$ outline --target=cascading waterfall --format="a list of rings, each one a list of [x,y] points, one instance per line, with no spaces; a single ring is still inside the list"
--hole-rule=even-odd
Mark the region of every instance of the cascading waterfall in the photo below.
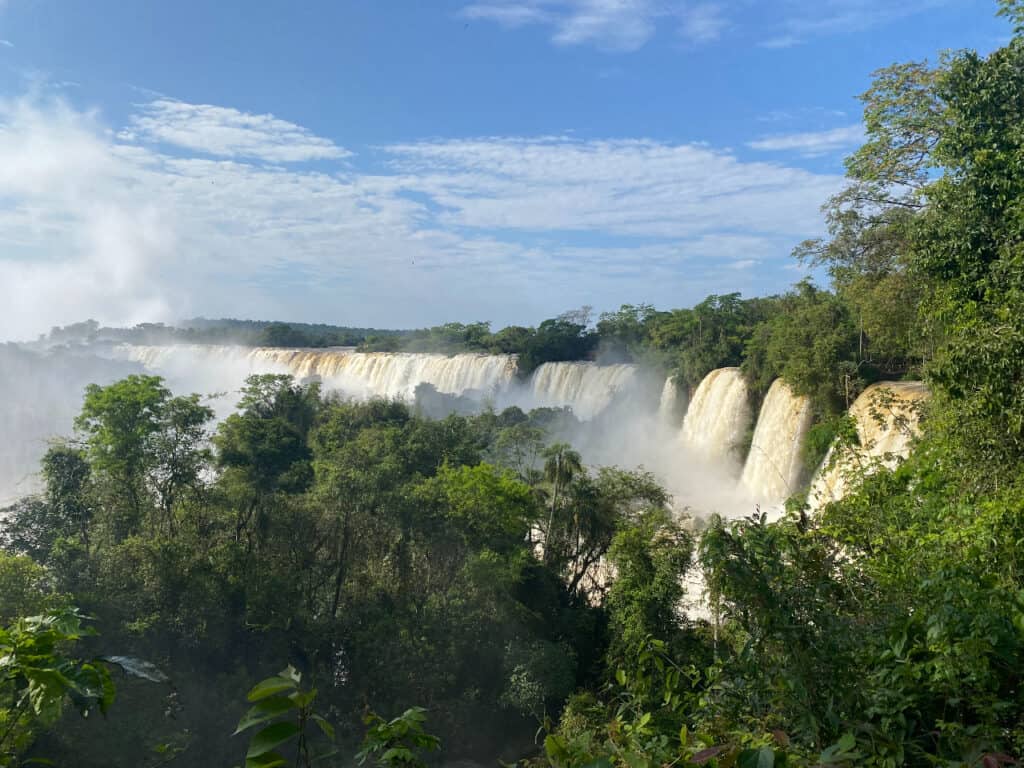
[[[673,430],[677,430],[680,426],[686,410],[685,390],[678,385],[674,377],[668,376],[664,383],[659,400],[658,413],[658,419],[661,424]]]
[[[236,391],[246,376],[255,373],[285,373],[301,378],[319,376],[325,388],[356,398],[385,397],[412,400],[419,384],[429,384],[439,393],[495,402],[496,407],[570,407],[577,418],[590,424],[558,437],[577,444],[586,461],[627,466],[641,464],[656,471],[684,508],[746,515],[755,503],[774,508],[800,488],[803,442],[812,420],[810,404],[780,380],[773,384],[762,406],[742,475],[735,459],[753,419],[746,384],[739,368],[716,369],[703,379],[688,405],[682,388],[671,378],[653,383],[662,387],[659,400],[650,380],[636,365],[600,365],[590,362],[559,362],[540,365],[527,383],[516,380],[514,355],[398,353],[361,353],[349,348],[295,349],[200,345],[139,346],[123,345],[116,353],[168,378],[173,388],[194,391]],[[822,466],[812,485],[810,503],[813,508],[846,493],[846,470],[877,458],[890,464],[907,454],[917,423],[911,406],[928,394],[922,383],[893,382],[869,387],[851,408],[864,449]],[[889,413],[881,425],[871,416],[872,410]],[[876,396],[887,391],[890,401],[879,406]]]
[[[628,364],[602,365],[586,362],[559,362],[541,364],[533,374],[530,387],[532,398],[530,407],[553,407],[570,406],[577,417],[584,420],[590,419],[608,407],[617,393],[629,391],[636,379],[636,367]]]
[[[325,388],[339,391],[347,396],[361,398],[378,397],[411,399],[418,384],[429,384],[439,392],[454,395],[477,394],[482,397],[495,394],[508,388],[514,376],[514,357],[506,355],[460,354],[450,356],[424,353],[360,353],[347,348],[335,348],[319,350],[198,345],[175,345],[160,347],[130,346],[125,344],[118,352],[154,371],[192,380],[202,367],[218,368],[233,390],[248,375],[256,373],[286,373],[301,378],[316,376],[323,381]]]
[[[751,416],[747,386],[739,368],[732,367],[713,370],[701,381],[690,403],[685,416],[680,437],[685,445],[709,459],[726,460],[732,457],[741,443],[750,424]]]
[[[854,403],[849,412],[855,422],[860,446],[841,448],[833,445],[811,483],[808,500],[811,511],[815,511],[829,503],[843,498],[850,491],[850,474],[863,471],[870,473],[880,466],[893,468],[909,455],[913,440],[919,433],[920,406],[930,395],[924,382],[903,381],[899,382],[880,382],[865,389]]]
[[[751,445],[740,481],[742,486],[762,504],[778,505],[799,489],[803,471],[802,451],[804,440],[813,420],[813,414],[809,398],[795,395],[783,379],[777,379],[772,385],[761,407]]]

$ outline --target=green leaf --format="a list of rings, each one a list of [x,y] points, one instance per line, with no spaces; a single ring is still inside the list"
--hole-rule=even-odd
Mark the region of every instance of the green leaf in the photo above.
[[[315,714],[311,717],[316,723],[325,736],[332,740],[335,738],[335,731],[334,726],[321,716]]]
[[[384,752],[380,759],[382,763],[389,764],[394,761],[411,762],[413,758],[413,753],[408,748],[402,747],[392,747]]]
[[[291,739],[299,733],[299,728],[297,724],[290,722],[280,722],[268,726],[256,734],[252,739],[246,755],[247,759],[261,756],[269,752],[281,744]]]
[[[252,707],[248,711],[239,722],[233,736],[256,725],[271,719],[294,708],[294,702],[288,697],[279,696],[265,699]]]
[[[317,755],[310,760],[310,764],[315,764],[319,762],[333,757],[338,754],[340,750],[332,749],[325,753]]]
[[[297,707],[302,708],[308,707],[315,699],[317,695],[317,689],[312,689],[308,691],[296,691],[287,697],[295,703]]]
[[[775,755],[773,750],[767,747],[763,747],[759,749],[750,749],[742,751],[739,756],[737,764],[741,768],[774,768],[775,760]]]
[[[252,688],[247,695],[247,699],[251,702],[255,702],[286,691],[294,690],[297,684],[292,680],[277,676],[275,676],[262,681]]]
[[[615,674],[615,678],[619,685],[624,687],[626,684],[626,672],[622,669],[618,669]]]
[[[568,757],[566,746],[563,740],[554,734],[550,734],[545,738],[544,745],[547,756],[554,762],[557,763]]]
[[[288,765],[288,761],[281,755],[275,752],[269,752],[254,758],[247,758],[245,764],[246,768],[275,768]]]

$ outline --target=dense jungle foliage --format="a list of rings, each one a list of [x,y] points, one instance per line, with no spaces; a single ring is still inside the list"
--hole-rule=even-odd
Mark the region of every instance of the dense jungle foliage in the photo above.
[[[406,340],[435,348],[515,351],[533,365],[552,356],[607,355],[662,364],[692,387],[712,367],[739,364],[758,388],[780,375],[827,412],[838,412],[867,381],[920,369],[933,392],[915,451],[898,469],[862,476],[854,492],[811,517],[795,501],[783,521],[713,519],[698,540],[671,513],[666,493],[646,473],[584,466],[571,446],[551,441],[548,425],[566,414],[509,410],[431,420],[399,402],[349,403],[281,375],[249,378],[235,414],[215,426],[211,409],[199,395],[173,395],[157,377],[137,376],[87,390],[75,437],[51,447],[42,464],[45,491],[4,511],[0,583],[0,765],[22,765],[41,757],[76,766],[309,765],[326,748],[325,764],[421,765],[425,761],[524,761],[535,766],[981,766],[1017,765],[1024,754],[1024,35],[1024,3],[1002,0],[1015,36],[987,56],[967,51],[881,70],[864,98],[867,141],[847,162],[849,186],[826,205],[830,237],[800,245],[796,255],[830,271],[833,291],[802,283],[784,297],[750,300],[717,295],[691,310],[660,312],[642,305],[600,317],[593,331],[581,313],[491,335],[486,324],[430,329]],[[702,620],[679,610],[683,577],[698,567],[704,573],[712,615]]]

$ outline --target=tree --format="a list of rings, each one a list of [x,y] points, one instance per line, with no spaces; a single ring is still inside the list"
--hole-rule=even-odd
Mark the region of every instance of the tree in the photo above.
[[[109,495],[111,512],[118,516],[112,521],[114,538],[120,538],[137,529],[143,514],[145,491],[144,482],[146,473],[152,464],[151,440],[160,429],[163,409],[171,394],[159,376],[132,375],[105,387],[92,384],[87,387],[82,410],[75,422],[76,428],[84,433],[91,467],[111,480],[115,491],[125,498],[125,507],[112,503],[113,495]]]
[[[543,471],[544,478],[551,486],[548,521],[544,534],[544,560],[549,563],[554,562],[557,547],[561,544],[555,536],[555,528],[556,512],[560,507],[564,490],[577,474],[583,471],[581,455],[565,443],[553,443],[542,453],[545,460]]]

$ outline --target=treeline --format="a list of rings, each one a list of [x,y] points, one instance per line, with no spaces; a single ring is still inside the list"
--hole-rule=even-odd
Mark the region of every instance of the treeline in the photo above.
[[[69,344],[73,345],[106,342],[151,345],[178,343],[209,344],[236,344],[247,346],[305,347],[318,348],[339,346],[354,347],[364,343],[368,338],[385,339],[407,333],[403,331],[335,326],[324,324],[226,319],[213,320],[202,318],[194,318],[176,326],[159,323],[142,323],[130,328],[106,327],[93,320],[55,327],[38,339],[38,344],[46,346]]]

